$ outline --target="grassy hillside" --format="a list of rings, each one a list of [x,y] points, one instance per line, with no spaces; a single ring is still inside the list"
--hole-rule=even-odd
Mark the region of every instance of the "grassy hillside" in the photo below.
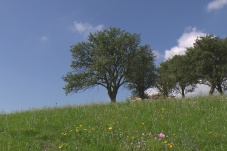
[[[104,104],[57,108],[49,109],[35,110],[17,113],[5,114],[0,114],[0,150],[3,151],[56,151],[65,150],[70,151],[74,150],[89,151],[100,151],[104,150],[108,151],[117,150],[115,151],[136,150],[177,150],[175,151],[203,150],[216,151],[227,150],[227,133],[226,129],[227,123],[227,97],[205,97],[185,99],[160,100],[151,102],[131,102],[127,101],[122,103],[110,104]]]

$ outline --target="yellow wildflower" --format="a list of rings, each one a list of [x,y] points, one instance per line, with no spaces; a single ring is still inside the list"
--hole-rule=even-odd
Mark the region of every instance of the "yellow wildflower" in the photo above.
[[[109,126],[108,130],[112,130],[114,128],[110,127]]]
[[[60,147],[59,145],[59,149],[60,149],[64,146],[62,144]]]
[[[172,145],[174,144],[170,143],[168,144],[167,144],[169,148],[172,148],[174,146]]]

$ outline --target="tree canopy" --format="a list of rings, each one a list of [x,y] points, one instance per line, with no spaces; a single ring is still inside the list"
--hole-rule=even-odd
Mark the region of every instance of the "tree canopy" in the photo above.
[[[158,78],[157,78],[155,86],[158,90],[164,97],[168,97],[173,91],[176,81],[174,75],[171,70],[170,61],[171,60],[166,60],[166,61],[161,63],[159,67],[157,68],[157,72]]]
[[[198,83],[204,84],[210,86],[210,90],[209,94],[213,94],[215,89],[217,89],[220,94],[224,94],[223,93],[226,87],[227,73],[227,38],[222,39],[218,37],[216,37],[212,35],[206,35],[206,36],[198,38],[194,44],[193,47],[188,48],[186,54],[192,61],[193,67],[195,68],[191,71],[194,72],[197,77],[198,81]]]
[[[140,41],[140,36],[137,34],[132,34],[123,30],[116,28],[111,27],[111,28],[101,31],[89,35],[88,42],[81,42],[71,47],[72,56],[73,60],[71,65],[72,71],[63,76],[63,80],[67,83],[64,89],[67,94],[72,92],[76,93],[98,85],[105,87],[112,102],[116,102],[116,96],[119,88],[126,83],[126,75],[129,70],[133,65],[131,61],[135,57]]]
[[[185,97],[185,94],[189,92],[193,92],[196,87],[196,84],[204,84],[210,86],[209,94],[212,95],[216,89],[222,95],[227,88],[227,38],[221,38],[211,35],[207,35],[203,37],[198,37],[192,47],[187,48],[186,55],[176,55],[172,58],[165,61],[161,63],[157,71],[159,76],[156,86],[159,90],[164,96],[168,96],[169,93],[173,91],[182,95],[182,97]]]
[[[156,78],[156,71],[154,62],[156,57],[153,51],[150,47],[149,45],[145,45],[139,47],[135,56],[131,61],[133,65],[127,75],[128,88],[131,90],[132,90],[132,94],[135,96],[139,96],[142,100],[146,98],[145,90],[154,86]]]
[[[64,88],[66,94],[71,93],[76,93],[99,85],[105,87],[110,98],[111,102],[116,102],[116,98],[118,91],[121,86],[126,84],[133,94],[143,99],[146,98],[145,90],[149,88],[156,87],[166,98],[173,92],[180,93],[184,98],[186,93],[193,92],[196,87],[196,84],[204,84],[210,86],[210,90],[209,94],[213,95],[215,89],[222,95],[227,88],[227,38],[221,38],[211,35],[207,35],[203,37],[198,37],[193,46],[188,48],[185,55],[176,55],[171,59],[169,59],[161,63],[157,69],[156,68],[154,62],[156,57],[149,45],[140,45],[140,35],[127,32],[118,28],[111,27],[111,28],[88,35],[88,41],[79,42],[71,47],[72,58],[72,62],[71,64],[72,70],[62,77],[66,84]]]
[[[185,96],[188,92],[192,92],[194,91],[196,87],[196,83],[197,81],[196,77],[195,77],[193,72],[191,72],[193,67],[190,62],[191,62],[190,58],[184,55],[176,55],[171,59],[170,59],[171,73],[174,77],[175,81],[174,92],[176,93],[180,93],[183,99]]]

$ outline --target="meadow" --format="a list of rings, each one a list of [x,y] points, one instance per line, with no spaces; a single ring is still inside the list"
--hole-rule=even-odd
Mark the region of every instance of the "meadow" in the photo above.
[[[152,101],[135,102],[127,101],[119,103],[101,104],[93,104],[81,106],[70,106],[51,108],[45,108],[37,110],[33,110],[4,114],[0,114],[0,151],[72,151],[76,150],[81,151],[132,151],[136,150],[165,151],[173,150],[178,151],[223,151],[227,150],[227,134],[226,130],[227,122],[227,96],[214,96],[212,97],[198,97],[183,99],[163,99]]]

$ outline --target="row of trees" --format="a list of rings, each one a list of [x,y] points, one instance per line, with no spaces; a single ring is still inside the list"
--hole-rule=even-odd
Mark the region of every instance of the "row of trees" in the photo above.
[[[203,37],[198,37],[193,46],[187,49],[185,55],[177,55],[173,57],[173,58],[161,63],[158,69],[157,68],[158,75],[157,88],[165,95],[163,96],[168,96],[171,92],[175,91],[176,93],[180,93],[184,98],[186,93],[191,92],[195,90],[197,84],[201,84],[208,85],[210,88],[209,94],[212,95],[216,89],[221,95],[227,90],[227,38],[221,38],[211,35],[207,35]]]
[[[152,87],[156,87],[164,96],[167,96],[174,91],[182,94],[183,98],[186,93],[194,91],[197,83],[201,83],[209,85],[211,87],[210,94],[213,94],[215,88],[222,94],[226,88],[227,74],[227,39],[220,39],[220,38],[208,35],[197,40],[193,47],[187,49],[186,55],[182,56],[174,56],[173,58],[161,63],[157,69],[154,63],[156,57],[149,45],[140,45],[140,35],[127,32],[118,28],[111,28],[91,34],[90,34],[87,42],[81,42],[71,47],[72,56],[73,60],[71,66],[73,70],[65,75],[62,79],[67,83],[64,89],[67,94],[72,92],[76,93],[98,85],[105,87],[112,102],[116,102],[117,92],[122,85],[126,85],[131,90],[133,95],[137,95],[143,99],[146,98],[145,90]]]

